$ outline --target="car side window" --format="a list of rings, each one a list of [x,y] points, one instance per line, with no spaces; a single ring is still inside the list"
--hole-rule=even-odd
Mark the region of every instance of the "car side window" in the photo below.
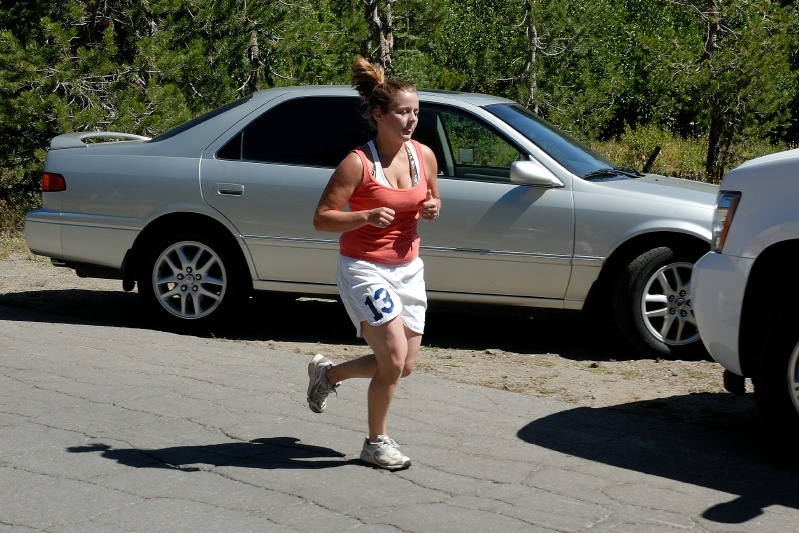
[[[217,152],[217,158],[259,162],[324,167],[336,167],[352,149],[367,142],[370,137],[370,126],[363,116],[363,104],[358,97],[303,97],[287,101],[267,111],[247,125]]]
[[[528,157],[489,125],[477,117],[446,107],[422,103],[419,122],[413,137],[430,147],[436,155],[441,175],[464,179],[495,181],[510,181],[510,165],[515,161],[528,159]]]

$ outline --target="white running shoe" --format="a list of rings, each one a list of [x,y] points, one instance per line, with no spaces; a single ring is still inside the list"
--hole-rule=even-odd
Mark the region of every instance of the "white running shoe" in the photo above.
[[[327,379],[326,374],[333,365],[331,361],[325,358],[321,354],[317,354],[311,361],[308,366],[309,384],[307,391],[307,399],[309,407],[314,413],[322,413],[326,406],[326,398],[331,392],[335,392],[339,384],[331,385]]]
[[[360,457],[362,461],[390,470],[400,470],[405,469],[411,466],[411,460],[400,452],[398,444],[386,435],[379,435],[373,443],[366,438]]]

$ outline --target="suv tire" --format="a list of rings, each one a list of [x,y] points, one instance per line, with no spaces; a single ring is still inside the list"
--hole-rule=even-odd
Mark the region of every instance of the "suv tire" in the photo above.
[[[764,421],[771,427],[794,427],[799,421],[799,359],[799,330],[797,326],[799,312],[792,310],[783,313],[775,320],[767,333],[760,356],[760,368],[757,376],[754,380],[755,397],[759,411]]]

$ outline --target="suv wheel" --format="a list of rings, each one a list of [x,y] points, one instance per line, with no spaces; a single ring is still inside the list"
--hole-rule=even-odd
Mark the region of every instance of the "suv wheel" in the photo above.
[[[612,303],[613,318],[621,334],[632,346],[645,353],[658,357],[694,352],[701,353],[702,349],[700,337],[692,307],[691,278],[694,262],[699,256],[679,253],[669,247],[659,247],[647,251],[636,258],[623,270],[616,283]]]
[[[145,252],[139,278],[139,287],[146,306],[170,329],[184,331],[207,332],[209,326],[218,324],[233,307],[241,292],[242,283],[235,274],[233,253],[214,239],[204,236],[188,234],[168,237],[157,242]]]
[[[797,326],[799,312],[790,311],[783,314],[768,331],[760,356],[760,366],[759,375],[754,380],[755,396],[760,414],[767,423],[772,426],[789,427],[799,422],[799,330]]]

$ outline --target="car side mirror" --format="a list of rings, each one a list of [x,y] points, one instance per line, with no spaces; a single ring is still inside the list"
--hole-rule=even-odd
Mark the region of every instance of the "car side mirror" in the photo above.
[[[533,160],[527,160],[525,161],[517,161],[512,163],[510,169],[510,180],[514,183],[534,186],[539,187],[555,188],[564,187],[564,183],[551,172],[538,162]]]

